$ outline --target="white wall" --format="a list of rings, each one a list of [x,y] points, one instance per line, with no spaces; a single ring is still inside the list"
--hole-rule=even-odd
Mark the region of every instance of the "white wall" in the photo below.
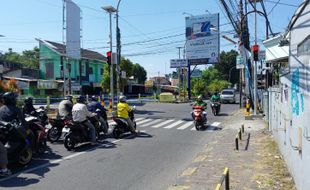
[[[310,95],[309,91],[310,87],[310,73],[309,68],[310,54],[298,56],[297,51],[297,47],[310,33],[310,5],[308,5],[301,15],[292,29],[291,34],[289,54],[290,73],[280,78],[280,87],[277,89],[270,89],[269,96],[270,100],[269,104],[270,117],[269,124],[272,131],[286,162],[289,170],[294,178],[297,189],[304,190],[310,189],[310,119]],[[299,140],[301,140],[301,152],[296,149],[299,143]],[[298,130],[302,130],[302,135],[299,136]]]

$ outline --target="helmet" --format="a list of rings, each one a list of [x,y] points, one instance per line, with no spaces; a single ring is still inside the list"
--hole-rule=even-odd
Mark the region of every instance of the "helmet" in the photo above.
[[[81,96],[78,96],[76,100],[77,100],[78,103],[85,103],[86,99],[84,96],[80,95]]]
[[[24,101],[24,103],[28,105],[32,105],[33,103],[33,98],[31,97],[27,97]]]
[[[91,98],[92,101],[98,101],[98,99],[94,94]]]
[[[122,102],[126,102],[126,96],[123,96],[123,95],[119,97],[119,101]]]
[[[67,97],[66,95],[64,99],[67,100],[71,101],[72,102],[73,97],[71,95],[67,95]]]
[[[16,105],[16,99],[17,95],[15,93],[11,92],[7,92],[2,95],[3,104],[6,105]]]

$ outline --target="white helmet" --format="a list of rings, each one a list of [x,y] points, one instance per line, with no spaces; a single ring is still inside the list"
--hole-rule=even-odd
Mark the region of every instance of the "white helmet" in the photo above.
[[[126,96],[121,95],[119,98],[119,101],[122,102],[126,102]]]

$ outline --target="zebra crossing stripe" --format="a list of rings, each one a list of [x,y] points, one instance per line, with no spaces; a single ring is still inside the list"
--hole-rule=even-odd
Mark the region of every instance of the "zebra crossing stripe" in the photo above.
[[[154,124],[162,121],[162,119],[155,119],[155,120],[149,123],[144,124],[138,127],[143,127],[150,126]]]
[[[169,119],[171,120],[167,120],[163,122],[156,125],[152,126],[152,128],[158,128],[163,126],[174,121],[173,119]]]
[[[136,118],[135,121],[137,122],[144,119],[145,118]]]
[[[169,129],[174,127],[184,122],[181,120],[178,121],[169,125],[163,128],[168,129]]]
[[[196,128],[194,126],[191,130],[194,131],[192,130],[196,130]]]
[[[186,122],[186,123],[181,126],[182,127],[176,128],[179,130],[183,130],[191,126],[192,126],[193,122]]]
[[[135,123],[138,125],[148,122],[154,120],[152,119],[147,119],[143,120]]]

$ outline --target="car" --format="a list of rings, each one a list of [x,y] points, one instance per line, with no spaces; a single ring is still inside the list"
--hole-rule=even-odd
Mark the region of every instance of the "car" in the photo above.
[[[236,96],[235,91],[234,89],[226,89],[222,90],[222,91],[220,95],[221,101],[223,103],[229,102],[230,103],[234,103],[236,102],[235,97]]]

